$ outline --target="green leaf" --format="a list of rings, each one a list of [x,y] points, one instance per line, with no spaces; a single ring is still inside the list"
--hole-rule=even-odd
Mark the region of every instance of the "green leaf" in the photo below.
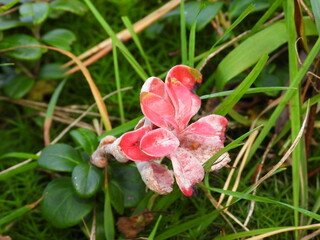
[[[34,3],[25,3],[21,5],[19,9],[20,17],[20,21],[23,22],[28,23],[32,23],[36,25],[41,23],[48,17],[49,11],[49,4],[46,2],[36,2]]]
[[[232,18],[235,17],[239,16],[250,4],[254,4],[255,8],[254,12],[259,11],[260,11],[269,7],[271,1],[265,0],[233,0],[230,5],[229,8],[229,13]]]
[[[71,179],[68,177],[61,177],[50,182],[47,186],[44,191],[44,198],[41,205],[41,209],[44,216],[48,221],[56,227],[65,228],[73,226],[81,222],[81,221],[92,209],[93,205],[93,201],[86,199],[81,198],[76,195],[72,186]]]
[[[75,0],[55,0],[50,3],[51,8],[57,10],[61,10],[71,12],[75,14],[82,15],[86,12],[87,8],[86,7],[81,1]]]
[[[75,142],[82,147],[84,151],[90,155],[94,152],[98,145],[98,141],[97,137],[95,133],[87,129],[81,128],[79,128],[79,129],[71,131],[70,134]]]
[[[17,19],[13,18],[9,18],[1,17],[0,20],[0,31],[1,31],[17,27],[23,25],[23,23],[22,23]]]
[[[18,46],[31,45],[40,45],[40,43],[34,38],[28,35],[22,34],[15,34],[7,37],[0,41],[0,49],[4,49]],[[42,50],[39,48],[19,48],[14,50],[6,52],[5,54],[10,57],[15,59],[22,60],[30,61],[39,59],[40,58],[42,54]]]
[[[119,214],[123,214],[124,210],[124,195],[123,191],[121,187],[116,181],[112,180],[110,182],[109,180],[108,186],[110,194],[113,197],[110,199],[113,207]]]
[[[136,167],[132,164],[128,165],[124,165],[116,164],[116,166],[112,166],[111,178],[119,184],[124,194],[124,206],[127,207],[134,207],[138,204],[145,194],[145,185],[143,181],[142,182],[141,177]]]
[[[103,177],[103,175],[100,169],[87,163],[82,164],[78,165],[73,169],[72,174],[72,182],[73,186],[76,191],[77,194],[81,197],[87,198],[93,196],[98,190],[101,185]]]
[[[23,97],[31,89],[35,82],[35,80],[26,76],[22,75],[18,75],[8,81],[4,86],[4,92],[9,96],[14,99],[18,99]]]
[[[262,56],[262,55],[270,53],[276,49],[287,41],[286,27],[284,22],[279,22],[270,26],[254,35],[243,42],[226,56],[220,63],[215,74],[217,88],[221,90],[228,81],[258,61]],[[255,44],[258,42],[260,44]]]
[[[69,52],[71,44],[76,40],[76,35],[75,37],[74,33],[69,30],[65,29],[55,29],[47,33],[42,36],[42,40],[46,43],[52,46],[66,50],[68,50]]]
[[[214,18],[221,8],[223,4],[222,2],[216,2],[214,3],[206,1],[197,2],[193,1],[195,2],[186,2],[185,6],[186,26],[190,29],[191,29],[192,25],[198,16],[196,30],[199,31],[201,30]]]
[[[50,63],[42,66],[39,73],[39,77],[38,78],[42,80],[45,79],[60,79],[65,77],[65,75],[64,75],[67,70],[66,68],[61,68],[62,64],[58,63]]]
[[[79,155],[76,151],[75,149],[68,145],[64,144],[55,144],[47,147],[42,150],[40,157],[38,160],[39,165],[44,168],[47,169],[57,171],[67,172],[71,172],[74,168],[76,166],[81,163],[82,163],[82,161]]]

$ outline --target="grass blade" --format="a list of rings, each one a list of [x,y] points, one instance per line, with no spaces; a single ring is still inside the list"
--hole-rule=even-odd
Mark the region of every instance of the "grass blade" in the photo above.
[[[197,23],[198,19],[198,16],[197,16],[194,21],[191,28],[190,32],[189,41],[189,60],[188,62],[190,67],[194,67],[195,48],[196,38],[195,39]]]
[[[286,87],[259,87],[255,88],[249,88],[245,91],[244,95],[250,94],[261,93],[276,91],[290,90],[292,88]],[[211,94],[204,95],[199,98],[201,99],[207,99],[211,98],[218,97],[228,96],[232,94],[235,90],[229,90],[227,91],[219,92]]]
[[[259,126],[255,128],[244,134],[229,144],[217,153],[203,164],[204,169],[206,172],[210,171],[211,166],[214,164],[214,163],[221,155],[229,150],[234,149],[232,148],[238,147],[243,144],[240,144],[242,140],[243,140],[247,137],[252,133],[260,128],[262,126]]]
[[[125,17],[122,17],[122,21],[123,21],[126,27],[129,31],[141,55],[145,61],[148,71],[151,76],[154,76],[154,73],[151,67],[150,63],[146,54],[143,48],[138,36],[135,31],[134,32],[133,26],[130,20],[127,16],[123,16]]]
[[[108,131],[100,136],[99,135],[99,140],[100,140],[104,137],[108,135],[119,136],[124,133],[128,131],[133,129],[136,125],[143,117],[144,116],[140,116],[140,117],[134,119],[119,126],[112,129],[113,130]]]
[[[218,216],[219,212],[220,211],[214,211],[210,213],[191,220],[186,222],[179,225],[173,226],[164,232],[158,235],[155,239],[158,240],[169,239],[174,236],[178,235],[178,234],[188,230],[195,227],[199,227],[206,224],[211,222]]]
[[[294,90],[288,90],[284,95],[282,99],[277,107],[269,118],[268,122],[265,124],[262,130],[253,145],[249,155],[249,159],[251,158],[258,148],[271,129],[274,125],[280,114],[284,108],[286,104],[294,94]],[[320,47],[320,38],[318,38],[318,39],[313,47],[309,53],[305,61],[298,72],[295,76],[289,87],[292,88],[297,88],[300,82],[301,81],[311,65],[314,59],[317,55],[319,53]]]
[[[8,215],[1,218],[0,221],[0,226],[4,225],[5,224],[9,223],[26,214],[36,207],[40,202],[42,199],[41,197],[39,200],[34,203],[30,204],[28,204],[20,208],[13,211]]]
[[[9,178],[14,176],[17,174],[22,173],[35,168],[38,166],[38,162],[36,161],[28,161],[28,162],[24,164],[22,163],[11,167],[5,170],[0,172],[0,181],[3,181],[9,179]]]
[[[244,192],[235,192],[227,190],[225,190],[217,188],[210,187],[206,187],[208,190],[213,191],[231,196],[237,198],[236,202],[242,199],[259,202],[266,203],[274,204],[288,208],[301,213],[314,219],[318,221],[320,221],[320,215],[305,209],[298,207],[282,202],[278,201],[265,197],[254,195],[248,194],[251,190]],[[231,203],[234,204],[235,202]]]
[[[302,206],[306,207],[306,191],[301,192],[306,186],[307,174],[304,167],[302,162],[303,156],[303,146],[300,141],[297,146],[292,153],[292,162],[293,194],[293,205],[297,208],[300,204],[300,193],[302,197]],[[295,21],[295,5],[293,1],[287,0],[285,10],[285,17],[288,37],[289,73],[291,84],[298,71],[298,57],[296,51],[296,41],[297,37]],[[301,122],[300,90],[299,86],[297,86],[299,91],[295,91],[292,96],[290,102],[290,112],[291,134],[291,139],[293,142],[299,132],[300,128]],[[296,210],[294,213],[294,220],[295,226],[299,226],[299,214]],[[302,182],[300,186],[300,181]],[[297,240],[298,235],[296,235]]]
[[[148,238],[149,240],[153,240],[155,238],[156,232],[158,228],[160,221],[161,223],[162,215],[160,215],[153,229]]]
[[[53,113],[60,94],[66,82],[67,78],[65,78],[58,86],[54,92],[50,100],[46,114],[44,124],[44,138],[45,144],[46,146],[50,144],[50,128],[51,126]]]
[[[228,113],[230,109],[232,109],[234,105],[238,102],[245,93],[247,90],[253,83],[259,75],[268,59],[268,55],[264,54],[250,73],[242,82],[230,96],[225,99],[224,100],[221,105],[219,105],[217,109],[213,112],[216,114],[224,116]]]
[[[28,158],[36,160],[40,157],[39,156],[35,154],[30,153],[16,152],[9,152],[11,153],[7,153],[0,156],[0,159],[9,158],[19,158],[28,159]]]
[[[181,44],[181,48],[182,64],[186,65],[187,63],[187,39],[186,28],[185,13],[184,0],[181,0],[180,3],[180,32]]]
[[[114,219],[112,211],[110,196],[108,185],[108,183],[104,183],[106,184],[104,188],[105,195],[104,204],[104,224],[105,236],[107,240],[114,240],[115,238],[115,232]],[[105,174],[107,174],[107,171],[105,171]]]
[[[115,75],[116,87],[118,92],[117,95],[119,107],[120,118],[122,125],[125,121],[125,117],[124,110],[123,106],[122,95],[121,91],[119,91],[121,88],[120,75],[119,71],[119,67],[117,51],[117,47],[114,45],[112,45],[113,53],[113,58]]]
[[[112,42],[118,47],[127,60],[131,65],[140,77],[144,80],[148,78],[148,76],[145,72],[141,66],[129,51],[121,41],[117,38],[115,33],[110,26],[92,3],[91,0],[84,0],[90,10],[94,16],[101,25],[108,35],[112,38]]]
[[[312,8],[314,16],[314,17],[316,24],[318,34],[320,37],[320,1],[318,0],[310,0],[310,1]]]
[[[199,64],[195,67],[201,71],[206,64],[207,58],[212,52],[214,52],[216,45],[220,43],[237,25],[241,23],[243,19],[244,19],[253,11],[254,7],[253,5],[249,5],[249,7],[236,19],[233,23],[224,33],[213,45],[210,49],[210,50],[205,53],[207,54],[204,54],[202,60],[198,63]]]

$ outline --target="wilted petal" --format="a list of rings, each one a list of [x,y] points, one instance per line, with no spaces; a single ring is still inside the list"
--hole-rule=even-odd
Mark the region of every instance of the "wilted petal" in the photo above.
[[[166,79],[165,83],[166,82],[172,78],[176,79],[179,81],[190,90],[193,90],[196,84],[200,84],[202,81],[202,76],[200,72],[196,69],[183,65],[177,65],[170,69],[167,75]]]
[[[176,122],[175,124],[174,116],[175,112],[173,107],[169,100],[166,99],[161,96],[148,92],[143,92],[140,94],[140,98],[141,108],[143,113],[151,122],[160,127],[162,127],[168,129],[172,129],[176,127]]]
[[[140,148],[140,143],[141,139],[147,132],[151,130],[150,127],[143,127],[134,131],[128,132],[123,135],[122,136],[119,141],[118,145],[120,149],[127,158],[136,161],[148,161],[156,158],[152,156],[150,156],[142,152]]]
[[[210,115],[200,119],[186,128],[178,137],[180,141],[180,146],[188,151],[202,164],[210,158],[216,153],[224,147],[225,130],[228,122],[224,117],[217,115]],[[225,164],[230,161],[230,157],[226,157],[221,165]]]
[[[158,128],[158,129],[153,130],[144,135],[140,143],[140,149],[145,153],[152,156],[159,157],[163,157],[169,154],[175,150],[176,150],[180,143],[176,136],[171,132],[167,130],[162,128]]]
[[[180,131],[185,128],[193,115],[199,110],[201,103],[200,99],[197,95],[193,94],[190,90],[179,81],[175,78],[171,78],[167,80],[166,85],[166,89],[172,103],[174,107],[175,113],[175,119],[178,125],[178,129],[176,130]]]
[[[193,192],[192,187],[196,184],[202,181],[202,180],[204,176],[204,172],[203,168],[201,164],[190,152],[185,149],[179,147],[176,151],[169,155],[173,165],[174,174],[178,185],[182,192],[187,196],[191,196]]]
[[[211,171],[216,171],[226,166],[231,160],[228,153],[225,153],[223,154],[215,161],[210,170]]]
[[[140,173],[143,180],[149,189],[159,194],[167,194],[171,192],[172,191],[172,187],[174,180],[172,172],[165,166],[153,161],[148,161],[150,162],[136,162],[137,167]]]

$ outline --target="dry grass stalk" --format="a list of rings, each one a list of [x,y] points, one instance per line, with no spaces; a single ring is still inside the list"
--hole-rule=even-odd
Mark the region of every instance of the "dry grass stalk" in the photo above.
[[[281,233],[292,231],[304,230],[311,229],[320,228],[320,223],[316,224],[308,225],[305,226],[295,227],[290,227],[278,230],[273,231],[263,234],[246,239],[248,240],[258,240],[263,239],[267,237],[268,237]]]
[[[167,3],[161,7],[144,18],[133,24],[133,28],[136,33],[140,32],[149,26],[154,22],[166,14],[179,5],[180,0],[172,0]],[[78,59],[82,60],[88,58],[87,60],[83,62],[84,66],[88,66],[102,57],[108,53],[112,50],[112,39],[108,38],[79,56],[78,55]],[[132,37],[128,29],[125,29],[118,33],[117,34],[117,38],[123,42],[127,41]],[[65,73],[67,74],[71,74],[79,70],[79,66],[76,66]],[[70,66],[76,62],[70,61],[63,65],[64,68]]]

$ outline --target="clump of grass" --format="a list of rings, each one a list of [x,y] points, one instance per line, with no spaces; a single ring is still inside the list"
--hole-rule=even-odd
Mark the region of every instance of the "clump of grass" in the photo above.
[[[216,113],[228,116],[230,124],[227,143],[231,143],[228,150],[234,161],[238,158],[238,165],[207,176],[203,185],[198,186],[198,194],[188,199],[175,190],[169,196],[155,196],[148,193],[135,210],[135,214],[143,212],[148,206],[155,220],[145,226],[138,236],[153,239],[237,239],[243,237],[258,239],[269,235],[276,239],[300,239],[316,231],[320,217],[318,211],[320,207],[318,171],[308,174],[319,165],[319,149],[301,138],[306,122],[312,117],[314,130],[308,139],[320,140],[319,119],[315,111],[309,111],[310,107],[318,105],[319,99],[316,80],[309,78],[309,84],[302,81],[311,67],[317,69],[320,46],[318,17],[315,24],[307,16],[309,12],[302,10],[300,17],[304,16],[304,31],[296,33],[296,27],[299,23],[292,1],[275,1],[270,7],[259,10],[250,5],[243,9],[235,3],[227,4],[204,30],[196,31],[196,19],[191,27],[187,29],[185,11],[190,3],[181,1],[177,15],[157,20],[164,30],[152,39],[144,32],[138,35],[133,32],[131,24],[161,5],[142,1],[133,5],[128,17],[121,18],[114,5],[108,9],[104,1],[85,1],[95,18],[79,17],[68,15],[58,18],[77,33],[79,41],[73,47],[73,52],[78,55],[110,36],[113,40],[113,52],[90,66],[89,70],[102,96],[129,86],[134,87],[107,99],[108,111],[117,136],[135,126],[133,119],[141,116],[138,98],[141,85],[150,74],[163,76],[166,70],[177,64],[190,64],[202,69],[204,77],[204,87],[200,88],[204,101],[203,114]],[[35,153],[43,148],[42,127],[32,117],[38,113],[27,108],[1,102],[0,111],[4,113],[0,123],[0,133],[4,140],[0,147],[0,157],[7,152],[24,152]],[[53,173],[44,172],[35,165],[11,176],[1,179],[0,222],[13,211],[39,200],[47,183],[57,175]],[[66,230],[57,230],[44,221],[39,209],[35,207],[22,216],[18,216],[8,223],[0,226],[0,233],[16,239],[30,239],[35,236],[41,239],[87,239],[86,227],[76,227]],[[83,105],[87,108],[94,101],[81,73],[71,74],[55,104],[64,106]],[[115,224],[120,215],[110,205],[107,185],[105,185],[106,195],[104,218],[105,234],[98,234],[97,239],[125,237],[116,228]],[[297,43],[298,36],[307,39],[311,49],[300,66],[298,60],[302,49]],[[283,85],[270,85],[269,81],[276,79],[276,69],[288,72],[288,87]],[[134,40],[123,44],[114,34],[125,27],[129,28]],[[99,117],[93,115],[81,120],[101,134],[101,124]],[[0,159],[0,172],[21,162],[14,157]],[[44,61],[56,60],[62,62],[69,61],[65,57],[56,53],[49,53]],[[54,121],[50,136],[58,136],[64,126]],[[311,0],[314,15],[318,16],[316,2]],[[310,145],[309,162],[305,152],[305,145]],[[133,210],[126,209],[123,215],[131,217]],[[289,103],[290,117],[286,117],[284,111]],[[72,139],[67,134],[60,142],[68,142]],[[216,36],[216,31],[221,29],[225,32],[220,37]],[[83,32],[84,26],[94,30],[90,33]],[[265,73],[266,66],[271,65],[275,68]],[[265,101],[270,102],[271,107],[265,110]],[[288,67],[281,65],[283,59],[289,63]],[[260,123],[264,125],[249,133],[254,128]],[[284,153],[292,151],[292,155],[283,157]],[[212,164],[218,156],[214,156],[208,163]],[[59,26],[59,21],[52,21],[53,25]],[[91,222],[90,215],[83,223]],[[278,18],[284,10],[284,19]],[[320,73],[313,72],[315,79]],[[243,135],[240,142],[234,141]],[[267,22],[273,18],[273,25]],[[257,101],[254,106],[249,101]],[[115,222],[107,221],[113,217]],[[285,44],[288,48],[282,49]]]

